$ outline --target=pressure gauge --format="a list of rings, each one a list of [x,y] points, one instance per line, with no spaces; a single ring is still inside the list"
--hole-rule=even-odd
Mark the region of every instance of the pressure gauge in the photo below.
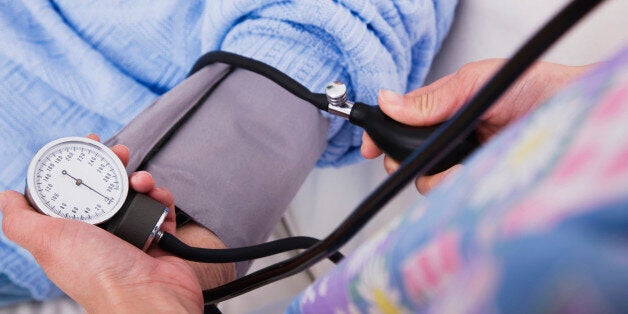
[[[92,224],[98,224],[106,221],[115,215],[122,206],[128,193],[129,186],[128,179],[124,166],[116,155],[104,145],[91,139],[78,137],[69,137],[50,142],[37,152],[31,162],[28,170],[26,194],[31,203],[38,211],[50,216],[79,220]]]
[[[121,161],[111,150],[101,143],[87,138],[77,137],[67,137],[50,142],[40,149],[33,158],[28,169],[26,183],[26,196],[32,206],[43,214],[55,217],[78,220],[91,224],[98,225],[140,248],[146,250],[158,231],[167,213],[166,207],[144,195],[133,192],[129,194],[129,185],[127,173]]]

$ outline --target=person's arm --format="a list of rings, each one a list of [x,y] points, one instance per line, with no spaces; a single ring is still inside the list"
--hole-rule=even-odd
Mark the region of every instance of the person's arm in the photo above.
[[[28,203],[22,194],[12,191],[0,192],[0,209],[3,215],[2,230],[9,239],[30,251],[52,281],[90,313],[110,313],[113,309],[120,313],[155,312],[201,312],[203,307],[202,289],[217,286],[235,278],[233,263],[219,264],[203,264],[190,262],[171,255],[154,246],[145,253],[102,229],[79,221],[50,217],[36,212]],[[200,226],[191,224],[177,230],[175,225],[174,198],[169,190],[155,186],[155,181],[149,172],[141,171],[132,174],[129,179],[131,187],[138,192],[146,194],[167,206],[170,210],[161,230],[171,233],[193,245],[215,248],[224,248],[224,244],[217,236]],[[111,148],[126,166],[129,159],[128,149],[120,144]],[[95,135],[89,135],[91,139],[99,140]]]
[[[183,227],[186,235],[184,241],[196,246],[203,246],[201,238],[216,235],[227,247],[238,248],[265,242],[325,148],[328,121],[322,117],[314,106],[261,75],[240,69],[231,71],[226,64],[213,64],[203,68],[163,96],[106,142],[110,146],[121,144],[128,146],[132,152],[126,171],[148,170],[158,184],[167,187],[175,196],[177,208],[192,218],[195,224]],[[245,275],[249,262],[240,262],[235,265],[238,276]],[[161,138],[169,138],[162,146],[158,144]],[[187,112],[193,113],[185,118]]]
[[[13,143],[0,159],[11,166],[3,174],[0,189],[20,189],[27,163],[38,143],[32,139],[48,138],[57,134],[78,134],[95,130],[108,139],[153,101],[156,96],[170,90],[184,79],[191,65],[201,52],[216,50],[230,51],[256,59],[277,68],[315,92],[322,92],[327,81],[343,79],[353,91],[354,100],[375,103],[377,89],[384,87],[401,91],[421,83],[453,17],[456,0],[405,2],[379,1],[294,1],[288,2],[239,0],[235,1],[206,1],[203,9],[196,3],[181,1],[173,11],[171,4],[155,5],[147,20],[145,7],[134,2],[121,3],[113,9],[93,3],[83,6],[58,3],[54,6],[15,5],[5,10],[6,16],[33,17],[10,19],[2,35],[13,44],[0,46],[9,70],[1,83],[6,93],[0,93],[8,123],[0,125],[0,138]],[[316,124],[302,141],[307,147],[285,145],[280,155],[288,161],[276,164],[260,163],[259,154],[271,163],[277,148],[283,144],[281,131],[276,137],[275,148],[269,150],[261,143],[231,156],[218,149],[212,153],[221,154],[224,164],[213,164],[218,168],[236,167],[242,171],[255,167],[271,172],[275,169],[294,173],[289,177],[277,171],[270,176],[261,177],[245,176],[245,180],[214,179],[223,188],[205,194],[208,201],[198,206],[185,206],[203,225],[221,235],[223,242],[233,247],[265,241],[268,229],[250,226],[272,226],[279,218],[304,177],[316,163],[320,166],[339,166],[359,160],[361,130],[340,119],[331,120],[331,126],[314,111],[283,118],[297,123],[298,130]],[[38,301],[59,295],[54,287],[42,288],[43,275],[29,256],[16,249],[13,259],[6,258],[4,273]],[[272,188],[254,196],[248,188],[251,178]],[[198,229],[199,225],[189,225],[182,228],[212,237],[212,233]],[[51,39],[44,42],[20,40],[26,35]],[[292,138],[294,125],[285,124],[283,132]],[[256,107],[258,95],[253,95],[245,109]],[[58,51],[58,47],[67,47],[51,61],[49,51]],[[266,203],[253,202],[240,206],[247,196]],[[0,239],[0,247],[15,248],[14,244]],[[275,118],[265,125],[274,128],[282,125]],[[226,142],[246,148],[248,141]],[[213,206],[215,201],[230,203],[230,207]],[[234,158],[245,158],[239,165],[231,162]],[[244,123],[237,131],[246,130],[251,124]],[[172,188],[167,181],[157,180],[159,184]],[[161,45],[164,38],[175,46]],[[29,97],[14,92],[27,90]],[[102,29],[107,29],[107,36],[99,36]],[[302,151],[291,156],[286,151]],[[56,119],[66,123],[49,124]],[[134,27],[128,26],[131,16]],[[241,211],[233,215],[232,208]],[[237,214],[239,219],[227,219]],[[244,223],[240,217],[248,217]],[[33,291],[45,291],[35,295]]]
[[[166,229],[162,229],[176,235],[179,239],[189,245],[197,247],[219,249],[226,248],[225,243],[213,232],[199,224],[193,221],[179,228],[175,228],[174,208],[175,200],[170,190],[164,187],[156,187],[154,178],[151,173],[144,171],[133,172],[129,179],[130,184],[137,192],[144,193],[167,205],[171,209],[165,223]],[[235,268],[234,263],[199,263],[185,260],[197,276],[202,289],[209,289],[227,283],[235,278]],[[131,159],[129,150],[126,146],[117,144],[110,147],[121,160],[127,168]],[[100,141],[100,139],[96,134],[91,134],[87,136],[94,140]]]
[[[381,91],[378,100],[381,109],[393,119],[406,124],[416,126],[428,126],[442,122],[453,116],[458,109],[483,85],[505,61],[500,59],[490,59],[467,64],[458,71],[446,76],[427,86],[415,90],[405,95],[401,95],[390,91]],[[486,141],[506,126],[531,110],[543,102],[567,83],[579,76],[592,66],[568,66],[546,62],[538,62],[511,87],[483,117],[478,127],[477,132],[482,142]],[[425,194],[442,181],[448,175],[461,166],[457,165],[441,173],[430,176],[424,176],[416,179],[416,187],[420,193]],[[383,154],[365,132],[361,149],[363,157],[370,159],[375,158]],[[387,155],[384,159],[384,167],[388,173],[394,172],[400,165]]]
[[[200,287],[195,274],[187,263],[175,257],[163,255],[154,248],[150,253],[159,257],[150,256],[102,229],[85,223],[59,218],[54,218],[37,213],[20,193],[12,191],[0,192],[0,208],[4,217],[2,228],[7,237],[32,253],[35,258],[52,281],[90,313],[122,313],[163,311],[164,312],[202,312],[202,298]],[[152,195],[160,194],[160,201],[168,198],[168,194],[163,190],[153,190]]]

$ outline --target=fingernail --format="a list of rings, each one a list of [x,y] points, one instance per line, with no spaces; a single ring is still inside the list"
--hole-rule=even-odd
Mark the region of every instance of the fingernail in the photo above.
[[[149,172],[145,171],[141,170],[143,171],[140,171],[132,173],[131,178],[131,180],[135,180],[141,176],[149,176],[147,177],[152,178],[152,176]]]
[[[403,96],[393,91],[387,90],[381,90],[379,96],[381,101],[387,103],[387,104],[398,105],[402,104],[403,100]]]

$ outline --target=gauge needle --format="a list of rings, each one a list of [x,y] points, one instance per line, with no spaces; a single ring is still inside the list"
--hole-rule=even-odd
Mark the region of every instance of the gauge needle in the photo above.
[[[101,193],[97,191],[88,185],[83,182],[82,179],[75,178],[75,177],[70,174],[65,170],[62,170],[62,174],[65,175],[66,175],[75,180],[75,184],[78,186],[84,185],[82,186],[84,186],[103,197],[107,200],[109,200],[109,198],[105,196]]]

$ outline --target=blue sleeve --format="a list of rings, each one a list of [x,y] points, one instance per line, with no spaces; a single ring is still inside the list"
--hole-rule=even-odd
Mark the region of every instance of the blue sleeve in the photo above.
[[[33,0],[29,1],[5,1],[0,7],[0,142],[4,149],[0,151],[0,190],[12,189],[22,191],[28,162],[38,148],[53,138],[97,132],[104,139],[109,138],[157,98],[182,81],[197,58],[207,51],[221,49],[256,58],[283,71],[314,91],[320,91],[328,81],[339,79],[347,82],[354,100],[375,104],[378,89],[385,88],[401,91],[420,86],[432,59],[448,29],[455,6],[455,0],[375,1],[342,0],[338,1],[301,0],[291,2],[274,0],[190,1],[160,1],[144,0],[121,2],[111,5],[111,1]],[[61,293],[47,279],[32,257],[0,235],[0,278],[4,275],[39,301]],[[329,131],[328,146],[317,165],[341,165],[358,161],[361,130],[339,120],[334,120]],[[0,304],[18,300],[0,291]]]
[[[271,0],[262,1],[240,0],[221,3],[220,8],[216,9],[214,3],[208,3],[202,23],[202,47],[203,51],[224,50],[251,57],[271,65],[288,74],[313,91],[322,93],[325,84],[333,80],[345,81],[350,91],[350,99],[376,105],[378,89],[389,89],[402,92],[419,87],[423,82],[433,58],[450,26],[456,4],[456,0],[434,1],[423,0],[409,1],[362,1],[352,0],[330,1],[308,0],[290,2]],[[318,162],[319,166],[339,166],[359,161],[362,130],[339,118],[333,117],[328,137],[328,147]]]

